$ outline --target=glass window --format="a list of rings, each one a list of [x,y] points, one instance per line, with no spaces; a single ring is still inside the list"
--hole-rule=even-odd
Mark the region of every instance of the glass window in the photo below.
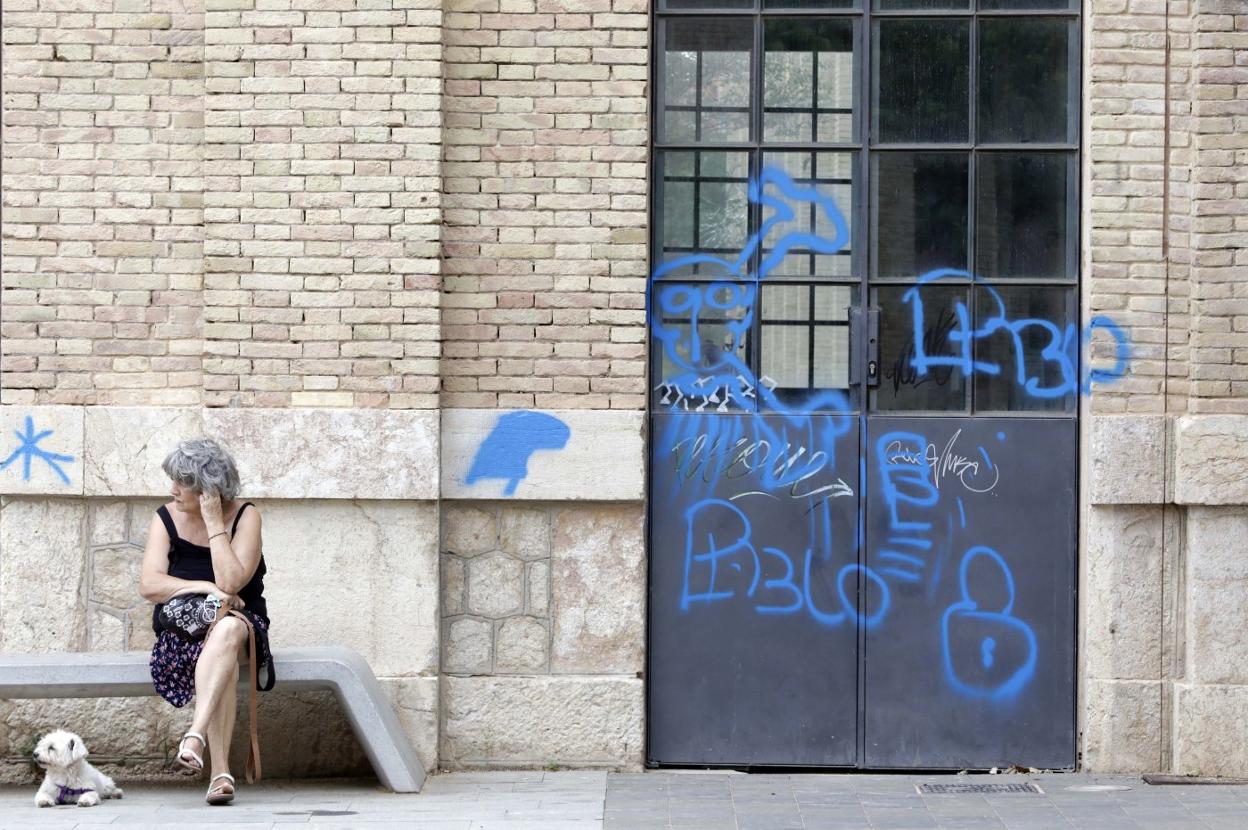
[[[977,412],[1017,411],[1048,412],[1073,411],[1078,379],[1078,337],[1067,338],[1068,329],[1076,321],[1074,289],[1065,287],[1009,286],[1000,288],[976,288],[976,330],[989,333],[975,339],[975,362],[997,367],[997,372],[976,371],[974,384],[975,406]]]
[[[709,151],[665,151],[658,157],[663,176],[660,182],[656,215],[659,233],[660,263],[665,265],[698,254],[734,262],[746,242],[749,230],[748,175],[748,154],[744,152]],[[745,276],[744,269],[732,270],[717,262],[699,261],[672,270],[668,276],[697,275],[720,279]]]
[[[1065,278],[1075,276],[1077,251],[1072,208],[1077,185],[1074,154],[1063,153],[980,153],[977,158],[976,185],[976,273],[987,279]]]
[[[979,21],[978,120],[978,139],[981,143],[1074,142],[1076,119],[1075,92],[1069,70],[1078,60],[1077,51],[1073,51],[1073,23],[1067,20],[1022,18],[984,18]]]
[[[817,20],[780,18],[766,20],[764,26],[763,139],[769,142],[803,142],[842,143],[853,141],[856,135],[855,96],[854,23],[848,19]]]
[[[966,143],[970,138],[969,113],[970,20],[964,19],[916,18],[912,19],[884,19],[876,22],[873,64],[876,139],[883,143]]]
[[[740,411],[754,408],[754,389],[742,369],[746,364],[755,288],[751,284],[697,283],[664,283],[652,291],[655,349],[660,351],[660,375],[655,390],[655,405],[702,411]]]
[[[663,86],[663,141],[670,143],[719,143],[748,141],[750,137],[750,97],[751,83],[750,60],[753,37],[753,22],[748,19],[719,19],[698,17],[666,20],[661,75]]]
[[[964,10],[969,8],[971,0],[874,0],[873,8],[883,11],[935,10]]]
[[[873,234],[876,247],[876,276],[914,278],[937,268],[967,269],[969,164],[969,155],[965,153],[939,153],[881,152],[873,154]]]
[[[797,407],[819,390],[848,389],[850,373],[850,307],[856,304],[857,286],[847,285],[789,284],[764,284],[762,290],[760,340],[761,382],[772,388],[777,399],[786,405]]]
[[[853,264],[853,246],[846,233],[853,234],[854,174],[857,154],[845,152],[765,152],[763,168],[782,171],[795,185],[815,191],[822,198],[802,201],[780,198],[780,194],[768,192],[764,195],[775,196],[783,209],[794,212],[793,218],[782,221],[768,221],[777,219],[778,207],[764,207],[761,220],[769,225],[762,241],[762,257],[765,262],[783,239],[787,252],[763,277],[770,279],[823,277],[828,278],[848,278],[856,274]],[[837,250],[823,253],[806,243],[791,245],[793,234],[811,235]],[[836,226],[838,219],[844,222],[844,230]]]
[[[876,289],[876,303],[880,309],[879,338],[880,384],[872,390],[872,407],[878,411],[966,411],[966,372],[948,362],[962,356],[962,345],[950,338],[950,334],[963,329],[958,316],[958,305],[967,308],[967,285],[932,284],[913,288],[906,286],[883,286]]]
[[[1031,10],[1073,10],[1078,8],[1078,0],[979,0],[979,9],[984,10],[1004,10],[1008,11]]]

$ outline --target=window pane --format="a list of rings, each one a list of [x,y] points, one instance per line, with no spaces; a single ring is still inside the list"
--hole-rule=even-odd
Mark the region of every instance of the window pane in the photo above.
[[[667,264],[695,253],[710,255],[734,262],[745,244],[748,234],[748,203],[747,198],[748,154],[744,152],[700,151],[670,151],[660,153],[658,161],[663,174],[656,204],[661,212],[659,230],[660,264]],[[696,275],[717,278],[744,277],[744,268],[734,272],[723,265],[702,262],[681,267],[663,276]]]
[[[763,0],[763,8],[770,10],[793,10],[816,9],[850,9],[859,7],[858,0]]]
[[[985,278],[1058,278],[1075,276],[1076,232],[1069,224],[1073,219],[1068,208],[1076,185],[1075,153],[1026,154],[1018,153],[982,153],[977,157],[976,212],[976,273]]]
[[[885,20],[876,22],[873,66],[876,134],[880,142],[965,142],[969,140],[969,21],[928,18]]]
[[[763,262],[769,261],[769,256],[783,241],[789,250],[762,276],[768,279],[799,277],[847,278],[855,275],[851,240],[837,228],[838,215],[852,238],[854,178],[857,154],[844,152],[766,152],[763,157],[764,170],[782,171],[798,188],[814,190],[824,201],[812,199],[797,200],[783,196],[777,189],[769,187],[763,195],[776,199],[794,213],[794,219],[772,223],[762,241]],[[834,251],[817,252],[808,244],[791,244],[790,234],[812,234]],[[765,206],[761,217],[764,223],[776,216],[777,207]]]
[[[979,0],[979,8],[985,10],[1046,10],[1050,9],[1057,10],[1070,10],[1078,8],[1078,0]]]
[[[753,38],[753,22],[748,19],[726,19],[686,18],[665,21],[665,43],[660,74],[664,82],[662,109],[663,141],[668,142],[729,142],[749,140],[750,72],[750,55]]]
[[[873,8],[884,11],[903,10],[956,10],[969,8],[970,0],[874,0]]]
[[[975,411],[1073,411],[1077,384],[1077,337],[1066,343],[1065,331],[1075,320],[1073,289],[1061,287],[1008,287],[993,289],[981,287],[976,290],[976,330],[993,330],[992,334],[977,339],[975,343],[975,361],[998,366],[997,375],[982,370],[975,372]]]
[[[873,155],[874,214],[876,277],[916,277],[936,268],[967,269],[968,203],[968,155],[961,153],[877,153]]]
[[[850,368],[849,309],[856,301],[857,287],[851,285],[765,284],[761,286],[762,295],[760,335],[760,382],[772,389],[775,398],[784,406],[798,408],[820,391],[848,389]]]
[[[754,0],[662,0],[660,8],[665,11],[702,10],[714,10],[718,9],[733,10],[750,9],[754,7]]]
[[[980,20],[979,51],[978,137],[980,142],[1074,142],[1076,109],[1070,68],[1077,57],[1071,51],[1074,44],[1073,23],[1065,20],[996,18]]]
[[[855,139],[854,119],[855,77],[854,50],[854,23],[847,19],[828,20],[770,19],[765,22],[763,117],[764,139],[768,141],[849,142]]]
[[[880,383],[872,391],[872,405],[874,411],[965,411],[966,376],[959,367],[948,365],[925,365],[918,357],[942,359],[962,355],[961,344],[949,341],[950,333],[961,329],[956,312],[957,305],[967,303],[967,287],[954,285],[924,285],[908,295],[909,287],[881,287],[877,289],[876,301],[880,310]],[[921,325],[915,326],[915,301],[921,306]]]
[[[653,326],[654,352],[659,355],[659,378],[655,390],[655,406],[685,410],[720,411],[753,409],[754,401],[746,370],[749,328],[754,301],[754,286],[745,284],[731,285],[720,283],[694,284],[665,283],[656,287],[652,296],[655,320]]]

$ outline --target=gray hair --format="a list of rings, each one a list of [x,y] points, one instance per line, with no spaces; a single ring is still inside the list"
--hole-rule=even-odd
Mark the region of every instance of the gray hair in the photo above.
[[[223,501],[233,500],[240,491],[240,480],[234,461],[228,452],[212,438],[183,440],[171,451],[162,464],[162,468],[169,477],[181,485],[202,493],[217,492]]]

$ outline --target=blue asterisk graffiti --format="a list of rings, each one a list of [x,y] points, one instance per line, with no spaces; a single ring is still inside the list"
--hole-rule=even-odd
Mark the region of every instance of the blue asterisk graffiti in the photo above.
[[[31,477],[31,463],[33,458],[42,459],[59,477],[66,484],[70,484],[70,479],[60,467],[58,462],[73,462],[75,457],[46,451],[37,445],[42,441],[53,434],[53,430],[44,430],[36,434],[32,417],[28,415],[25,419],[25,433],[14,431],[20,443],[10,456],[0,463],[0,471],[4,470],[20,458],[23,462],[23,479],[28,482]]]

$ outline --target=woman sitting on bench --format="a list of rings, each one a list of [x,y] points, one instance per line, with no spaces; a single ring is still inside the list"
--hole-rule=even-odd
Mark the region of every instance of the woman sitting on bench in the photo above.
[[[151,521],[141,571],[140,594],[157,605],[152,618],[158,637],[150,658],[151,673],[157,692],[176,708],[196,699],[191,728],[179,742],[175,765],[193,774],[204,769],[203,752],[209,750],[212,775],[205,801],[216,806],[233,801],[235,782],[229,771],[229,747],[234,726],[240,660],[248,659],[249,625],[228,611],[237,610],[246,616],[255,632],[260,663],[266,662],[268,621],[262,583],[266,569],[262,552],[260,513],[252,503],[238,500],[239,477],[232,457],[212,439],[183,440],[166,458],[162,467],[171,480],[171,502],[159,508]],[[218,620],[201,639],[186,639],[186,632],[160,625],[161,604],[185,594],[206,596],[204,607],[215,609],[219,602]]]

